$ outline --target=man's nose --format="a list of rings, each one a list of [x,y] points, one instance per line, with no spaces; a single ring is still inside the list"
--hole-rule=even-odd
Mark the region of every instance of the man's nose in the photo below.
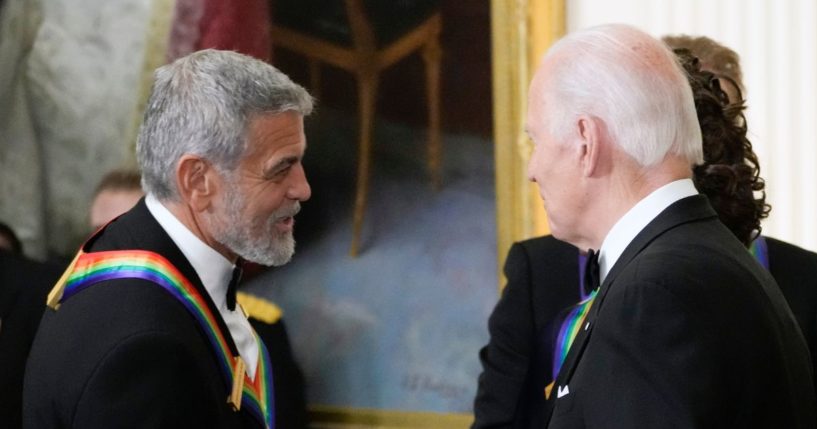
[[[308,200],[311,196],[311,188],[307,180],[303,166],[300,164],[293,170],[293,179],[288,190],[288,197],[293,200],[304,201]]]

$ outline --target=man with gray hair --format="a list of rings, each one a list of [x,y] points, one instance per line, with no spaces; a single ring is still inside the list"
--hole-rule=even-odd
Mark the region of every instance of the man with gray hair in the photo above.
[[[132,209],[100,230],[85,244],[51,294],[27,365],[24,395],[24,426],[41,428],[58,427],[106,428],[111,427],[275,427],[274,394],[272,384],[269,354],[243,312],[235,307],[235,289],[242,259],[266,265],[285,265],[294,253],[293,218],[311,192],[301,163],[306,147],[302,119],[312,110],[312,100],[307,92],[269,64],[232,52],[209,50],[197,52],[158,69],[137,144],[137,152],[147,196]]]
[[[776,283],[718,218],[705,196],[699,195],[692,182],[692,166],[702,161],[701,135],[690,86],[674,55],[659,41],[637,29],[623,25],[605,25],[574,33],[554,44],[542,61],[530,87],[526,130],[535,144],[527,174],[538,185],[553,236],[590,252],[584,284],[589,297],[570,310],[556,341],[561,361],[555,381],[542,392],[548,399],[542,418],[550,428],[733,427],[815,427],[817,420],[809,356],[801,333]]]

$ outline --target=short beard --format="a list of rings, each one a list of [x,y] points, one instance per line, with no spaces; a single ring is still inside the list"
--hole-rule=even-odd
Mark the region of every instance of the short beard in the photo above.
[[[278,209],[269,218],[258,221],[253,219],[245,220],[242,216],[246,208],[246,198],[238,189],[237,184],[230,180],[226,189],[232,190],[225,195],[225,204],[223,216],[216,215],[206,218],[215,240],[229,249],[245,260],[267,266],[280,266],[290,262],[295,250],[295,241],[291,230],[282,234],[276,229],[275,222],[287,217],[294,217],[300,209],[299,202]]]

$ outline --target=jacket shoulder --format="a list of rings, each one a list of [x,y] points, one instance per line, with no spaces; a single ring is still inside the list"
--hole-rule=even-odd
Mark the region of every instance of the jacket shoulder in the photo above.
[[[802,248],[798,246],[784,241],[769,237],[764,237],[768,246],[770,263],[773,272],[782,270],[787,271],[791,269],[801,272],[805,272],[817,278],[817,253]]]
[[[579,252],[577,248],[572,245],[548,235],[518,242],[513,245],[508,254],[505,267],[506,274],[511,274],[515,271],[524,270],[529,272],[531,282],[535,284],[542,282],[551,283],[555,281],[569,281],[572,286],[578,281],[578,260]]]
[[[236,300],[242,306],[248,318],[253,318],[268,324],[275,324],[282,318],[283,312],[280,307],[273,302],[257,296],[243,292],[237,292]]]
[[[525,240],[515,243],[527,252],[532,254],[551,253],[572,253],[571,257],[576,255],[575,254],[578,250],[575,246],[557,239],[551,235],[545,235],[547,236],[538,237]]]

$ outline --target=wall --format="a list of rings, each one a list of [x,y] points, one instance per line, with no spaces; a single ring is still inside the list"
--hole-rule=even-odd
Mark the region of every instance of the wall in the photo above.
[[[763,233],[813,250],[817,250],[817,151],[812,125],[817,117],[817,48],[817,3],[810,0],[797,0],[778,2],[763,0],[621,0],[614,2],[599,0],[567,0],[568,31],[608,22],[624,22],[636,25],[656,36],[681,33],[708,36],[736,50],[741,56],[747,93],[749,137],[760,160],[762,177],[767,181],[767,200],[773,207],[770,218],[763,223]]]
[[[0,132],[0,220],[10,224],[20,235],[30,256],[44,257],[47,253],[70,254],[88,232],[86,216],[90,195],[100,177],[111,168],[119,167],[131,158],[127,134],[132,120],[142,67],[151,0],[50,0],[8,0],[3,4],[0,80],[0,94],[4,94]]]

